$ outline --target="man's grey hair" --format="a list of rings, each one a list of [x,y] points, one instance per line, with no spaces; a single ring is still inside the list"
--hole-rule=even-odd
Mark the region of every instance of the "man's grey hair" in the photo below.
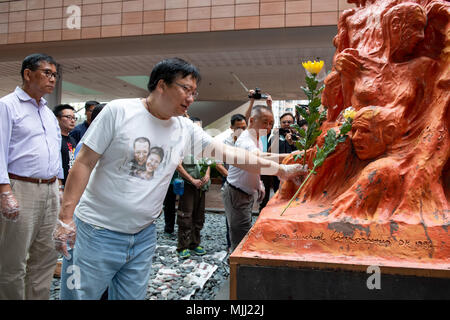
[[[272,113],[272,109],[265,105],[257,105],[252,108],[251,117],[260,117],[264,110],[265,111]]]

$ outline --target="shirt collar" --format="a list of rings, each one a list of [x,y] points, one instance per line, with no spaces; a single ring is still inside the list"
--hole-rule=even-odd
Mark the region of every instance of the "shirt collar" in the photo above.
[[[28,101],[35,100],[27,94],[23,89],[18,86],[17,86],[15,90],[15,93],[20,100],[23,101]],[[47,105],[47,101],[42,97],[40,100],[40,103],[38,107],[42,107]]]

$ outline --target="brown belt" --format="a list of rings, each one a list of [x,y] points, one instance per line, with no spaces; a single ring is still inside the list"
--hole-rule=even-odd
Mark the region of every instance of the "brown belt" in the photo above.
[[[50,184],[56,181],[56,180],[58,178],[54,177],[50,179],[43,179],[33,178],[18,176],[14,174],[10,173],[8,173],[9,177],[10,178],[12,179],[24,181],[39,184]]]

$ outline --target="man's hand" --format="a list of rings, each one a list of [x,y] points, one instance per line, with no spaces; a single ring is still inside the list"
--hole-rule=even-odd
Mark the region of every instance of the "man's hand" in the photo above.
[[[19,205],[15,197],[11,191],[8,191],[0,193],[1,200],[0,203],[0,207],[1,213],[5,218],[12,221],[16,221],[18,219],[19,215]]]
[[[258,197],[257,202],[260,203],[262,202],[265,196],[265,187],[263,182],[261,181],[260,180],[260,185],[258,191]]]
[[[285,137],[285,138],[289,145],[293,145],[294,143],[294,141],[292,139],[292,135],[290,132],[286,134]]]
[[[273,101],[271,96],[269,95],[267,95],[266,103],[269,108],[272,109],[272,103]]]
[[[63,190],[60,186],[59,191],[59,195],[60,205],[62,206],[63,201],[64,189]]]
[[[62,254],[69,260],[71,257],[69,253],[68,254],[67,242],[69,242],[69,247],[72,248],[74,247],[76,236],[76,227],[72,218],[68,221],[64,222],[58,219],[55,229],[53,233],[53,237],[55,245],[55,249]]]
[[[297,177],[306,175],[308,172],[308,167],[306,164],[305,166],[298,164],[286,165],[280,164],[280,169],[278,173],[278,177],[282,180],[292,180],[296,178]]]
[[[198,189],[200,189],[203,185],[203,183],[201,179],[192,179],[191,183]]]
[[[255,92],[255,90],[251,89],[248,91],[248,96],[250,97],[250,101],[254,102],[255,98],[254,100],[253,96]]]
[[[209,181],[210,180],[210,176],[209,174],[205,174],[205,176],[201,178],[202,184],[202,186],[206,185]]]

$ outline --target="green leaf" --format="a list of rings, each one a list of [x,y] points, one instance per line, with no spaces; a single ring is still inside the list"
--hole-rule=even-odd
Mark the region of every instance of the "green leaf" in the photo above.
[[[309,114],[306,109],[298,106],[296,106],[296,109],[299,114],[306,120],[308,121]]]
[[[319,122],[322,123],[325,119],[326,121],[327,115],[327,110],[324,110],[324,111],[320,113],[320,115]]]
[[[300,138],[296,143],[297,149],[301,150],[305,150],[306,147],[307,149],[306,143],[306,139],[302,138]]]
[[[318,95],[320,95],[323,91],[325,87],[325,85],[322,85],[316,92],[315,94]]]
[[[315,78],[315,75],[314,77],[310,77],[306,76],[306,82],[310,91],[314,91],[316,89],[318,82]]]
[[[315,108],[315,109],[319,107],[321,104],[321,99],[318,97],[315,98],[315,99],[310,102],[309,107],[311,108]]]
[[[305,94],[309,101],[310,99],[311,101],[312,95],[311,91],[307,88],[301,87],[301,88]]]
[[[304,129],[300,127],[296,124],[296,125],[291,126],[297,131],[300,136],[300,137],[304,138],[306,137],[306,133]]]
[[[352,126],[352,121],[354,121],[350,118],[351,119],[346,119],[346,120],[343,124],[340,129],[340,133],[341,135],[345,135],[351,130]]]

